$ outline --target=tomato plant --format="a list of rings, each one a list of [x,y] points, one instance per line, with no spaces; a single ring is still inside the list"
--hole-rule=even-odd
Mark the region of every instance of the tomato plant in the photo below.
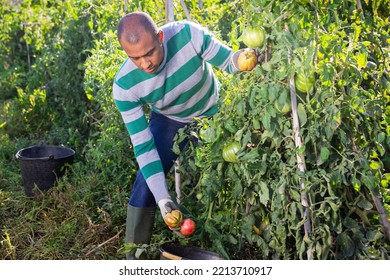
[[[197,190],[202,189],[203,198],[196,201],[196,209],[202,209],[199,218],[204,221],[198,230],[202,236],[208,235],[213,245],[224,256],[229,258],[278,259],[354,259],[387,258],[389,250],[386,240],[386,230],[377,227],[381,220],[373,197],[384,195],[386,202],[384,206],[388,210],[389,197],[386,178],[383,174],[389,173],[389,158],[384,151],[390,148],[389,119],[383,114],[387,109],[389,59],[386,55],[390,35],[383,18],[375,17],[362,19],[360,11],[350,3],[331,16],[327,13],[330,3],[323,1],[304,1],[298,6],[293,2],[253,1],[243,3],[244,17],[234,22],[238,29],[250,21],[253,26],[262,26],[267,32],[267,44],[272,45],[272,56],[251,71],[229,77],[221,76],[224,94],[219,113],[211,119],[200,122],[214,133],[210,141],[202,141],[183,157],[188,163],[188,171],[195,182]],[[302,147],[297,148],[291,114],[285,114],[291,110],[290,79],[295,83],[298,118]],[[227,138],[238,142],[239,162],[236,152],[228,152]],[[298,156],[304,160],[304,172],[299,169]],[[304,226],[307,220],[303,214],[309,211],[310,227]],[[302,202],[302,193],[307,194],[308,202]],[[381,35],[372,37],[373,31]]]

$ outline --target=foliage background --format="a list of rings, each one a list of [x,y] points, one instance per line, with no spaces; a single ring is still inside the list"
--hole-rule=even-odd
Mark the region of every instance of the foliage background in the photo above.
[[[199,229],[191,239],[177,240],[157,216],[151,245],[147,248],[150,258],[159,258],[159,245],[169,241],[197,246],[217,252],[227,259],[306,259],[309,251],[313,259],[388,259],[389,243],[372,196],[377,196],[389,213],[390,149],[389,21],[389,1],[341,1],[337,0],[285,1],[248,0],[244,1],[200,1],[185,1],[192,19],[207,27],[220,39],[235,49],[245,47],[238,38],[248,24],[263,26],[267,33],[267,45],[272,47],[272,58],[251,72],[229,75],[216,70],[221,83],[220,111],[213,119],[200,121],[199,129],[190,136],[198,139],[196,146],[191,144],[181,157],[182,203],[186,214],[196,220]],[[137,167],[132,152],[129,138],[111,99],[112,78],[125,57],[116,40],[116,25],[125,12],[123,1],[73,0],[63,1],[35,0],[17,1],[1,0],[0,59],[0,231],[0,259],[124,259],[123,245],[126,204]],[[31,199],[25,197],[18,163],[14,156],[19,149],[41,142],[69,146],[76,150],[76,160],[70,173],[48,192]],[[282,103],[290,96],[288,81],[298,70],[315,71],[315,88],[308,94],[298,93],[298,111],[304,148],[297,149],[292,138],[293,132],[290,114],[280,115],[274,108],[275,99]],[[142,10],[150,13],[161,26],[165,21],[164,1],[129,1],[126,12]],[[226,163],[222,157],[222,148],[232,141],[240,142],[239,163]],[[311,236],[303,232],[304,210],[301,201],[302,192],[309,196]],[[306,172],[297,171],[296,153],[304,156]],[[176,19],[186,19],[179,1],[174,1]],[[171,173],[167,179],[173,191],[174,179]],[[187,136],[187,131],[183,131],[179,138]]]

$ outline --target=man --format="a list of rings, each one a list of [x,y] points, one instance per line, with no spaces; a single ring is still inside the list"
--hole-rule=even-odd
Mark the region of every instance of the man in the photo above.
[[[156,206],[158,205],[162,216],[178,208],[172,200],[167,187],[165,176],[171,169],[177,156],[172,150],[174,138],[179,129],[184,127],[191,123],[194,118],[211,116],[218,111],[217,103],[218,99],[218,82],[210,65],[212,65],[230,73],[238,71],[233,60],[237,58],[233,51],[215,38],[204,28],[194,23],[188,22],[172,22],[159,29],[148,14],[140,12],[136,12],[125,15],[121,20],[118,27],[118,39],[122,48],[129,57],[122,65],[115,78],[113,86],[113,96],[130,136],[139,168],[127,208],[126,233],[125,241],[140,244],[150,244]],[[150,106],[151,114],[148,121],[143,109],[144,104]],[[182,150],[187,141],[183,141],[178,147]],[[180,235],[179,229],[170,229]],[[129,260],[135,255],[127,254]]]

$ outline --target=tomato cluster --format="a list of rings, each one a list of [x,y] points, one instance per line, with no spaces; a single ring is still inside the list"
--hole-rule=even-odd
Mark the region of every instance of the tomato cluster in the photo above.
[[[173,229],[179,229],[180,227],[180,233],[184,236],[189,236],[193,234],[195,232],[196,226],[195,222],[189,218],[187,218],[183,220],[183,216],[181,211],[179,210],[172,210],[172,211],[166,214],[164,218],[164,222],[165,222],[167,226]]]

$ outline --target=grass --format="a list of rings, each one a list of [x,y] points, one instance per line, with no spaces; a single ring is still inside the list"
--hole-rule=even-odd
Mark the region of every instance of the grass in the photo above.
[[[79,173],[73,172],[76,177],[66,175],[57,182],[56,186],[45,193],[38,194],[33,199],[26,196],[21,185],[21,176],[18,172],[16,165],[11,168],[1,168],[0,170],[8,170],[6,174],[1,174],[0,203],[0,222],[1,226],[0,253],[0,259],[110,259],[114,258],[119,259],[124,257],[116,252],[125,236],[119,235],[106,246],[101,247],[92,254],[86,254],[92,249],[111,237],[121,230],[122,224],[114,225],[111,220],[109,213],[95,204],[83,194],[90,188],[89,181],[93,183],[93,178],[84,177],[83,186],[76,183]]]
[[[124,259],[125,255],[121,249],[124,245],[126,210],[128,188],[124,188],[115,182],[107,183],[107,178],[102,178],[98,172],[88,172],[88,167],[81,161],[73,163],[66,175],[56,182],[55,186],[43,193],[38,188],[34,188],[35,196],[30,198],[25,195],[18,163],[11,155],[1,161],[0,170],[0,259],[19,260],[96,259]],[[150,258],[159,259],[159,245],[167,241],[167,237],[171,237],[159,216],[156,215],[155,229],[151,244],[148,248]],[[15,153],[11,142],[5,142],[2,155]]]

